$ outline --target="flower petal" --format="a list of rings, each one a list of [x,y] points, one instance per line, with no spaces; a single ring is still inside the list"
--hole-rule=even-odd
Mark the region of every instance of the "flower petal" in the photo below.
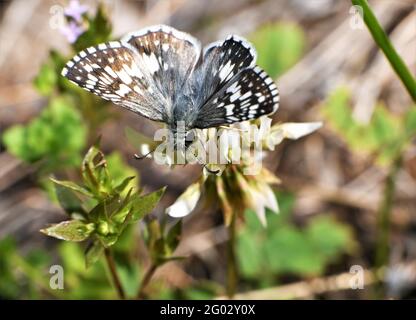
[[[280,128],[283,132],[284,137],[290,139],[297,139],[304,136],[309,134],[318,129],[322,126],[322,122],[306,122],[304,123],[284,123],[279,126]]]
[[[254,210],[262,225],[265,227],[267,226],[267,223],[265,211],[265,201],[264,203],[265,198],[262,194],[253,188],[250,189],[251,195],[251,208]]]
[[[166,209],[167,214],[175,218],[180,218],[185,216],[192,212],[195,208],[198,201],[200,197],[200,183],[194,183],[188,187],[182,195],[177,199],[175,203]]]
[[[269,185],[268,184],[264,184],[259,188],[261,188],[260,192],[262,192],[264,197],[264,202],[265,206],[271,210],[276,213],[279,213],[279,208],[277,200],[275,195],[273,191]]]

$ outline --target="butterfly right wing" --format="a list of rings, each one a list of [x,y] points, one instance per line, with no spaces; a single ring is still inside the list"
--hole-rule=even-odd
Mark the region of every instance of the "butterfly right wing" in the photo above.
[[[202,67],[197,70],[200,74],[196,81],[202,84],[199,96],[200,100],[196,102],[200,106],[195,118],[192,122],[196,128],[206,128],[248,120],[272,113],[277,109],[279,100],[278,91],[272,79],[260,68],[256,64],[256,52],[254,48],[248,41],[241,37],[233,35],[221,42],[216,42],[208,46],[205,50]]]
[[[70,60],[62,70],[62,74],[72,82],[85,89],[105,99],[152,120],[166,122],[168,116],[165,109],[166,99],[155,87],[146,69],[139,68],[139,58],[135,49],[124,43],[117,41],[113,41],[88,48],[80,52]]]
[[[257,66],[253,68],[246,68],[238,73],[209,99],[200,109],[197,117],[194,123],[194,126],[201,129],[250,120],[273,113],[277,110],[279,101],[279,93],[276,85],[271,78],[260,68]]]

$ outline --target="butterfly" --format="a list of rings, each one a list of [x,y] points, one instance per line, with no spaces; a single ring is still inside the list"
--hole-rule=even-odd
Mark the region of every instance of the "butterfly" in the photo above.
[[[256,63],[256,49],[245,39],[235,35],[228,36],[225,40],[211,43],[202,50],[200,42],[192,36],[165,25],[156,25],[128,34],[119,41],[112,41],[87,48],[73,57],[62,70],[62,75],[77,85],[113,103],[149,119],[165,123],[170,131],[176,133],[179,122],[183,123],[186,132],[196,128],[202,129],[220,126],[253,119],[276,112],[279,101],[279,93],[275,83]]]

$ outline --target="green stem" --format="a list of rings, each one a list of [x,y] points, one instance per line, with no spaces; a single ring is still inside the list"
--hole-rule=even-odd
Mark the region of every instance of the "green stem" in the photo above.
[[[146,272],[144,276],[138,291],[137,295],[137,299],[144,299],[145,297],[145,291],[147,287],[157,268],[157,266],[156,265],[152,263]]]
[[[396,177],[402,165],[402,156],[398,155],[391,166],[385,181],[383,199],[379,208],[377,226],[378,233],[377,238],[376,249],[375,270],[382,270],[383,267],[387,266],[389,261],[390,223],[391,212],[393,207],[395,191],[396,189]],[[384,298],[384,289],[382,286],[382,281],[376,289],[376,298]]]
[[[122,300],[126,299],[126,296],[119,277],[116,269],[116,265],[113,258],[111,250],[107,247],[104,251],[106,260],[112,279],[113,284],[115,288],[120,299],[122,299]]]
[[[238,281],[238,274],[235,249],[236,243],[236,217],[237,216],[233,215],[231,222],[228,228],[229,238],[227,242],[227,269],[226,290],[227,296],[231,299],[235,294]]]
[[[388,37],[380,25],[377,19],[368,4],[367,0],[352,0],[353,5],[356,5],[361,7],[363,11],[363,17],[366,24],[374,40],[380,49],[381,49],[406,88],[411,97],[414,102],[416,102],[416,81],[413,77],[411,73],[391,43]]]

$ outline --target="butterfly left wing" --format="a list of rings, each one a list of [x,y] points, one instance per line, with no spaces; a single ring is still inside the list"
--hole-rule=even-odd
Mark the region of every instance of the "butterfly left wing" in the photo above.
[[[267,114],[273,113],[278,109],[279,93],[275,83],[259,66],[252,68],[246,68],[235,75],[219,90],[211,96],[211,98],[200,108],[196,119],[193,125],[197,128],[206,128],[254,119]]]
[[[139,68],[139,58],[134,48],[119,41],[113,41],[88,48],[80,52],[70,60],[62,70],[62,75],[77,85],[105,99],[152,120],[159,121],[166,121],[167,115],[165,107],[165,99],[163,95],[155,89],[150,77],[145,69]]]
[[[120,41],[115,41],[88,48],[81,52],[68,62],[62,73],[68,79],[85,89],[99,96],[134,112],[153,120],[169,123],[172,119],[172,107],[176,99],[181,93],[182,87],[192,72],[199,58],[201,49],[198,41],[190,35],[165,25],[156,25],[128,34]]]

